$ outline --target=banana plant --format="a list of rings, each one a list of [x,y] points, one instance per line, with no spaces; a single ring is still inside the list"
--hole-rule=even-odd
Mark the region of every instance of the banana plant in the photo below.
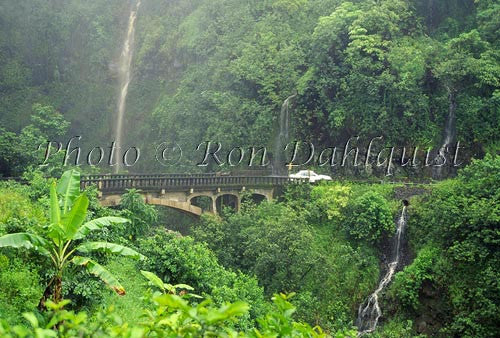
[[[58,182],[53,181],[50,186],[50,223],[46,226],[46,230],[43,235],[31,233],[18,233],[8,234],[0,237],[0,247],[24,248],[34,250],[51,260],[55,272],[47,287],[41,305],[51,293],[53,301],[57,303],[62,300],[62,283],[63,273],[69,264],[84,268],[101,280],[119,295],[124,295],[126,291],[115,276],[95,261],[83,255],[95,251],[110,253],[142,260],[144,256],[132,249],[118,244],[103,242],[85,241],[86,236],[92,232],[97,231],[116,223],[127,223],[127,219],[119,217],[101,217],[86,222],[89,200],[85,193],[80,193],[80,173],[75,170],[67,170],[62,176]]]

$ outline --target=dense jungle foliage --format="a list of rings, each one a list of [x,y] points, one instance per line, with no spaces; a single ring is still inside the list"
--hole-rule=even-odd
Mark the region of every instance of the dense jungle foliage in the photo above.
[[[466,159],[497,151],[500,119],[499,3],[494,0],[380,0],[262,0],[144,0],[138,12],[131,81],[127,101],[125,144],[142,148],[144,160],[130,169],[137,172],[156,170],[193,171],[202,154],[196,151],[197,144],[209,140],[222,143],[224,152],[235,146],[272,146],[280,109],[285,99],[292,96],[292,134],[297,139],[314,142],[318,147],[341,146],[352,136],[361,136],[359,144],[365,144],[373,137],[383,136],[379,146],[439,147],[447,117],[452,109],[456,120],[456,139],[461,141]],[[40,137],[67,142],[70,136],[83,136],[76,144],[88,150],[95,146],[109,147],[113,137],[117,91],[117,60],[126,31],[129,1],[107,0],[81,1],[33,0],[28,3],[8,0],[0,3],[0,98],[1,144],[13,144],[0,149],[0,169],[4,176],[20,174],[28,156],[25,151],[35,149]],[[186,159],[175,167],[165,167],[154,161],[155,146],[164,141],[179,143],[184,151]],[[63,124],[57,122],[58,128],[45,130],[32,122],[31,112],[50,115],[57,111],[72,123],[62,138]]]
[[[80,189],[80,175],[112,172],[106,163],[115,136],[120,54],[135,0],[4,0],[0,2],[0,337],[357,337],[358,312],[389,269],[400,222],[406,222],[394,276],[378,296],[382,314],[374,331],[362,336],[377,338],[412,337],[500,337],[500,1],[488,0],[142,0],[137,14],[124,126],[124,144],[141,148],[141,160],[121,173],[245,173],[245,167],[234,168],[211,161],[205,168],[196,165],[204,156],[196,147],[206,141],[221,142],[224,154],[233,147],[266,147],[273,159],[284,106],[290,118],[290,139],[312,142],[319,150],[342,146],[359,136],[354,146],[364,147],[375,138],[373,153],[396,145],[395,163],[403,148],[418,150],[420,162],[426,149],[461,143],[460,164],[436,180],[430,169],[399,166],[386,178],[387,171],[312,165],[303,168],[334,176],[333,180],[313,183],[289,182],[268,201],[243,188],[239,211],[221,202],[219,212],[193,217],[168,208],[146,204],[139,189],[128,189],[116,207],[102,207],[97,186]],[[71,147],[81,146],[80,164],[91,158],[89,150],[97,146],[106,149],[102,166],[74,166],[77,151],[66,154],[63,147],[75,136],[82,136]],[[165,166],[155,158],[155,148],[162,143],[181,145],[185,157],[175,165]],[[212,201],[197,201],[206,212]],[[44,162],[47,143],[54,147]]]
[[[256,203],[246,198],[239,213],[228,207],[219,215],[205,214],[186,229],[187,237],[171,230],[173,218],[161,218],[156,208],[145,204],[136,190],[128,191],[118,209],[99,206],[95,188],[68,199],[68,214],[81,207],[77,221],[61,212],[59,222],[50,221],[58,208],[56,191],[68,191],[66,178],[79,176],[77,171],[64,173],[57,186],[34,172],[28,185],[5,181],[0,187],[0,248],[0,300],[1,332],[15,337],[56,330],[62,335],[141,335],[148,334],[192,336],[213,333],[232,336],[236,332],[251,336],[274,334],[286,336],[352,336],[358,307],[375,288],[388,254],[388,246],[395,230],[395,222],[401,210],[401,202],[396,196],[403,186],[344,182],[291,185],[278,201]],[[408,265],[400,269],[382,300],[383,320],[373,337],[451,336],[494,337],[499,333],[499,246],[500,157],[488,155],[485,159],[475,161],[454,178],[431,185],[422,185],[420,194],[410,198],[408,231],[404,234],[409,248],[404,255]],[[76,248],[69,253],[72,264],[60,271],[43,249],[62,242],[66,238],[73,238],[64,249]],[[60,277],[60,288],[49,287],[55,275]],[[15,233],[26,234],[20,239],[31,242],[14,242]],[[71,300],[56,304],[54,298]],[[52,230],[59,223],[63,230]]]

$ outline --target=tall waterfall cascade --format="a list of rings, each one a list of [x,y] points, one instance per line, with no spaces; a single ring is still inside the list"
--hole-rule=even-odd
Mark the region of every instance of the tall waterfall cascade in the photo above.
[[[378,287],[358,309],[358,317],[356,321],[356,325],[358,328],[358,336],[373,332],[377,328],[378,321],[382,314],[382,313],[379,303],[379,294],[391,281],[400,262],[400,255],[402,236],[405,230],[407,221],[406,212],[406,206],[405,204],[397,221],[397,228],[394,240],[392,258],[388,266],[386,273],[380,281]]]
[[[131,63],[133,54],[135,26],[137,14],[139,8],[141,4],[140,0],[132,8],[129,15],[127,30],[119,61],[119,90],[120,88],[115,125],[115,146],[116,148],[114,161],[115,163],[114,172],[118,173],[120,169],[123,141],[123,129],[124,116],[126,108],[126,101],[131,75]]]
[[[286,175],[286,169],[284,163],[284,158],[283,154],[284,150],[284,146],[289,143],[290,135],[290,101],[295,98],[297,94],[293,94],[286,99],[283,103],[281,108],[279,121],[279,131],[276,138],[273,157],[272,170],[273,175]]]

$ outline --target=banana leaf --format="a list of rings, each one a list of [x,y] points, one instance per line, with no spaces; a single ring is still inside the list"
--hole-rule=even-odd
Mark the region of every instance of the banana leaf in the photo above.
[[[81,226],[73,237],[73,239],[81,239],[88,235],[91,232],[95,230],[100,230],[115,223],[125,223],[130,221],[124,218],[118,217],[109,216],[107,217],[103,217],[92,220],[86,223]]]
[[[99,251],[109,253],[117,254],[123,256],[142,260],[146,257],[131,248],[117,244],[105,242],[85,242],[77,247],[76,250],[80,252],[86,253],[94,251]]]
[[[28,233],[15,233],[13,234],[8,234],[0,237],[0,247],[22,248],[33,249],[37,251],[46,256],[50,256],[48,249],[47,251],[48,244],[46,240],[36,235]]]
[[[88,272],[99,278],[115,292],[120,295],[125,295],[125,290],[119,282],[115,276],[98,263],[87,257],[75,256],[71,261],[73,264],[82,266],[86,268]]]

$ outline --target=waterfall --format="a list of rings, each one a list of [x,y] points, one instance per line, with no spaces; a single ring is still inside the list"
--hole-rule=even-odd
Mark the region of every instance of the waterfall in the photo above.
[[[358,317],[356,321],[356,325],[358,328],[358,336],[372,332],[376,329],[379,319],[382,314],[379,304],[379,294],[391,281],[400,261],[400,251],[402,236],[406,226],[406,205],[404,205],[397,223],[397,229],[394,241],[392,259],[388,266],[387,271],[381,280],[376,290],[370,295],[365,303],[361,304],[358,310]]]
[[[281,108],[279,122],[279,131],[276,138],[273,157],[272,171],[273,175],[286,175],[286,169],[284,166],[283,156],[284,146],[289,143],[289,139],[290,115],[289,110],[290,104],[290,100],[294,98],[298,94],[293,94],[286,99],[283,103]]]
[[[448,150],[454,141],[456,137],[456,109],[457,105],[456,100],[456,94],[452,89],[448,89],[449,110],[444,129],[444,135],[442,144],[435,159],[436,164],[442,164]],[[433,176],[436,178],[440,178],[444,175],[442,175],[443,166],[437,166],[433,168]]]
[[[137,12],[142,2],[139,0],[134,7],[130,11],[127,29],[127,33],[123,45],[119,62],[119,88],[120,88],[115,128],[115,144],[116,148],[114,161],[115,165],[114,172],[117,173],[120,169],[120,161],[122,152],[123,136],[123,122],[126,106],[126,100],[130,81],[131,69],[131,65],[133,50],[135,26]]]

